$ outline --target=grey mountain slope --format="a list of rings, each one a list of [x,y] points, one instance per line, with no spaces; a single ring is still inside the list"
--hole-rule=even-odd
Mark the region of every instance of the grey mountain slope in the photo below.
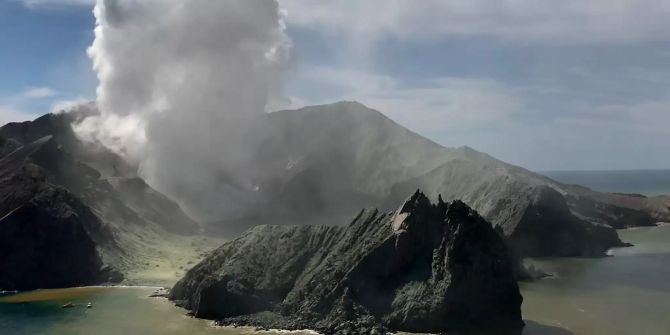
[[[268,114],[269,136],[251,163],[262,167],[257,182],[262,205],[252,209],[250,215],[259,219],[237,222],[232,220],[221,223],[230,235],[235,235],[256,224],[262,224],[267,217],[290,224],[297,222],[333,224],[340,224],[349,220],[351,215],[363,207],[377,207],[383,204],[394,184],[428,172],[452,160],[458,159],[465,155],[464,150],[443,147],[402,127],[380,113],[355,102],[340,102],[332,104],[277,112]],[[383,209],[395,207],[396,203]]]
[[[106,150],[87,145],[76,138],[69,124],[83,113],[69,114],[48,114],[33,121],[9,124],[0,128],[0,135],[4,139],[2,147],[8,147],[0,159],[0,188],[2,225],[6,239],[20,241],[22,244],[7,244],[0,256],[12,255],[13,263],[0,263],[0,273],[6,275],[16,270],[20,259],[27,264],[40,264],[46,260],[51,266],[24,267],[23,277],[37,280],[16,283],[7,278],[3,285],[25,289],[42,287],[69,286],[102,282],[110,279],[121,280],[121,274],[114,269],[125,273],[139,271],[148,264],[147,259],[161,257],[162,250],[150,246],[161,241],[165,244],[176,234],[190,241],[189,235],[199,232],[199,225],[189,218],[176,203],[153,189],[133,173],[131,168],[120,157]],[[53,246],[53,248],[25,248],[21,246]],[[71,266],[78,266],[87,271],[71,271]],[[59,250],[62,257],[58,258],[51,254]],[[73,253],[80,253],[79,257],[73,257]],[[54,271],[60,266],[64,271]],[[70,253],[70,248],[78,251]]]
[[[271,113],[269,118],[273,131],[255,161],[266,170],[258,177],[259,193],[266,203],[251,210],[250,217],[255,219],[225,222],[222,226],[233,234],[272,218],[273,222],[338,223],[346,222],[346,218],[359,207],[393,208],[408,194],[421,187],[433,201],[441,193],[447,200],[462,199],[493,223],[501,226],[510,237],[524,217],[528,225],[530,213],[535,213],[534,222],[550,221],[543,208],[554,208],[553,215],[558,214],[573,227],[580,226],[584,229],[565,229],[566,234],[573,235],[580,231],[589,231],[591,236],[574,236],[572,247],[559,250],[523,250],[531,255],[601,255],[608,247],[622,245],[612,230],[608,231],[607,226],[618,227],[652,225],[657,221],[667,220],[670,215],[668,204],[660,200],[603,194],[579,187],[561,184],[538,174],[503,162],[469,148],[445,148],[402,127],[376,111],[354,102],[341,102],[332,104]],[[528,236],[540,242],[547,236]],[[557,202],[553,204],[534,203],[539,200]],[[585,244],[596,246],[588,249]],[[546,229],[530,229],[538,232]]]
[[[445,148],[400,126],[380,113],[355,102],[342,102],[329,105],[310,107],[298,110],[286,111],[268,114],[276,132],[271,142],[275,147],[273,152],[280,153],[282,158],[288,160],[281,166],[273,166],[272,169],[282,169],[290,176],[293,169],[287,167],[304,164],[319,165],[319,169],[326,176],[337,176],[331,183],[344,182],[355,185],[358,191],[371,194],[386,194],[395,182],[426,173],[452,159],[458,155],[458,150]]]
[[[487,156],[472,152],[470,160],[455,160],[436,169],[427,174],[395,185],[388,200],[391,204],[404,193],[416,187],[424,188],[431,197],[436,197],[441,194],[447,200],[461,199],[479,210],[481,214],[493,223],[499,225],[521,255],[532,256],[590,256],[599,255],[611,247],[623,245],[612,229],[595,222],[590,224],[587,218],[581,218],[572,213],[564,197],[551,180],[522,169],[499,162]]]
[[[122,158],[106,149],[85,144],[76,137],[71,128],[71,122],[95,111],[85,110],[79,113],[61,114],[47,114],[35,120],[21,123],[11,123],[0,128],[0,135],[12,139],[21,145],[29,145],[46,137],[51,137],[40,150],[32,155],[31,160],[49,172],[50,182],[63,186],[81,198],[108,221],[143,223],[149,222],[160,225],[167,230],[179,233],[195,232],[199,226],[185,214],[176,203],[151,188],[138,177]]]

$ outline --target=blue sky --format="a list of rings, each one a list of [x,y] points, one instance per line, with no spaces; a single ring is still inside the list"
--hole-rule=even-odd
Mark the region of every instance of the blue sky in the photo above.
[[[18,113],[42,114],[50,110],[52,104],[62,101],[94,96],[96,80],[84,51],[93,39],[92,29],[94,22],[90,9],[82,6],[50,6],[31,9],[21,2],[3,0],[0,4],[0,71],[0,107],[8,116],[2,115],[3,120],[16,117]]]
[[[670,168],[670,19],[670,2],[639,0],[588,1],[477,1],[461,2],[445,0],[407,1],[335,1],[279,0],[287,12],[288,34],[294,45],[295,66],[287,75],[285,93],[290,99],[289,107],[353,99],[379,110],[401,124],[447,146],[467,145],[512,163],[537,170],[574,169],[651,169]],[[97,81],[84,51],[93,39],[94,23],[91,0],[1,0],[0,5],[0,121],[5,122],[32,117],[83,99],[94,99]]]

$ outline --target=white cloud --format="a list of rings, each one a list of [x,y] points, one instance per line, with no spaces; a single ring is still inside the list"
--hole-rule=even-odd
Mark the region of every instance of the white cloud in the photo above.
[[[11,107],[5,106],[0,106],[0,126],[4,125],[11,122],[18,122],[35,119],[34,115],[29,113],[18,110]]]
[[[490,78],[453,77],[433,78],[418,86],[406,87],[392,77],[365,72],[332,68],[317,67],[304,69],[302,76],[306,82],[332,88],[341,94],[323,101],[312,100],[300,97],[304,104],[325,103],[334,100],[357,100],[384,113],[399,123],[415,131],[422,133],[448,132],[457,129],[475,128],[492,124],[501,125],[512,117],[521,113],[523,101],[513,90]]]
[[[653,0],[567,0],[563,1],[547,0],[508,0],[500,1],[478,0],[424,0],[420,1],[400,0],[346,0],[338,1],[282,0],[281,5],[288,10],[288,25],[346,34],[362,40],[373,41],[381,37],[412,38],[420,39],[449,36],[471,37],[476,36],[554,44],[565,44],[599,42],[624,42],[666,40],[670,25],[670,2]]]
[[[280,0],[280,5],[288,11],[288,25],[321,30],[330,33],[348,34],[361,41],[373,41],[380,37],[413,38],[430,38],[450,36],[470,37],[478,36],[553,44],[563,44],[605,42],[627,42],[665,40],[670,29],[670,2],[654,0],[566,0],[562,1],[548,0],[471,0],[467,1],[453,0],[346,0],[330,1],[308,0]],[[49,6],[93,6],[96,0],[13,0],[20,1],[30,8]]]
[[[46,98],[55,96],[57,93],[56,91],[48,87],[37,87],[33,88],[29,88],[22,93],[22,96],[28,98]]]
[[[51,105],[50,112],[53,113],[60,113],[67,112],[80,105],[85,104],[92,100],[81,97],[78,97],[73,99],[63,100],[54,101]]]
[[[594,126],[605,126],[615,131],[619,129],[626,129],[638,131],[642,136],[651,133],[663,134],[664,141],[667,141],[668,127],[670,124],[670,99],[653,99],[624,104],[605,104],[591,108],[584,112],[582,120],[573,120],[576,122],[585,122]]]
[[[478,133],[468,139],[468,144],[511,162],[528,168],[539,170],[581,169],[585,170],[659,168],[668,168],[670,161],[665,153],[670,151],[670,143],[667,126],[670,122],[670,99],[652,99],[628,104],[611,104],[583,106],[569,115],[560,115],[554,119],[544,118],[538,123],[515,123],[500,129],[491,129],[490,133],[482,134]]]

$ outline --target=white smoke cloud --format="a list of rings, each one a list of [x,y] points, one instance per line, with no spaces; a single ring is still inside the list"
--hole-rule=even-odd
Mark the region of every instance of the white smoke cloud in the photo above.
[[[94,9],[96,20],[95,39],[88,51],[98,77],[97,100],[101,115],[89,118],[73,127],[82,138],[100,142],[138,164],[141,175],[158,189],[177,198],[200,219],[211,219],[230,213],[230,209],[241,207],[238,201],[245,201],[245,195],[253,191],[253,170],[246,168],[256,145],[262,140],[265,107],[278,96],[282,74],[289,64],[290,42],[284,31],[283,16],[275,0],[235,0],[219,1],[197,0],[98,0]]]

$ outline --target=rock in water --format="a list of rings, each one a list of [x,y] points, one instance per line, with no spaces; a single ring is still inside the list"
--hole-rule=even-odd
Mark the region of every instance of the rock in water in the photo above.
[[[318,226],[258,226],[222,246],[187,273],[173,288],[170,298],[193,312],[195,316],[264,327],[295,329],[308,328],[331,334],[376,333],[382,327],[396,331],[431,332],[520,329],[523,325],[520,309],[522,300],[514,273],[514,262],[503,239],[481,216],[460,201],[432,204],[424,194],[418,191],[394,213],[380,213],[375,210],[364,210],[346,227]]]

